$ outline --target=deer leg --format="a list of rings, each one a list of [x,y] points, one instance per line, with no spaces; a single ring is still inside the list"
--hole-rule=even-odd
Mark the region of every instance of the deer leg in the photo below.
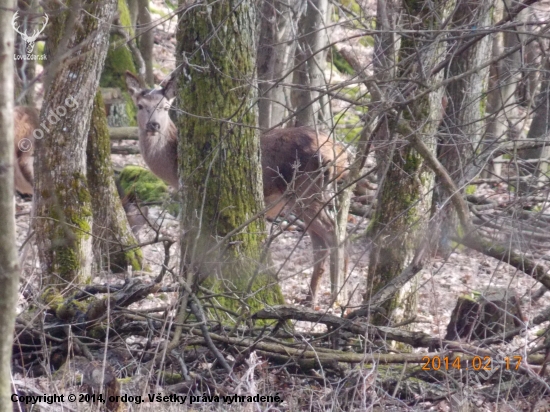
[[[307,301],[315,302],[316,293],[318,285],[325,270],[324,265],[330,253],[331,259],[331,281],[334,276],[333,269],[339,267],[332,262],[335,250],[337,255],[337,240],[334,222],[327,212],[323,209],[324,203],[322,200],[312,200],[307,206],[302,209],[300,217],[303,219],[307,226],[307,231],[310,236],[313,248],[314,268],[311,280],[310,289],[307,299]]]
[[[308,231],[310,236],[313,250],[313,260],[314,258],[313,270],[309,290],[306,298],[306,302],[310,302],[312,304],[316,304],[316,294],[319,283],[325,271],[325,262],[329,254],[329,250],[327,249],[327,245],[323,237],[318,235],[312,231]]]

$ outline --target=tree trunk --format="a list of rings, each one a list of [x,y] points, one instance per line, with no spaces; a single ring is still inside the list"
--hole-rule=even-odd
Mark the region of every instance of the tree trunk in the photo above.
[[[35,154],[35,178],[36,212],[35,227],[40,260],[45,283],[56,287],[64,287],[68,284],[83,283],[91,274],[92,239],[91,234],[92,220],[91,199],[86,177],[86,150],[90,118],[102,68],[107,51],[110,23],[116,9],[116,0],[86,2],[86,10],[81,10],[76,16],[78,29],[71,32],[68,44],[68,48],[79,47],[79,53],[60,63],[58,67],[48,67],[55,71],[45,97],[40,119],[43,138],[38,142]],[[54,39],[59,39],[63,33],[67,12],[50,22],[52,28],[50,33],[53,49],[58,48]]]
[[[12,411],[13,405],[10,399],[12,393],[11,386],[11,375],[10,370],[17,299],[18,299],[19,268],[15,240],[14,174],[14,149],[13,98],[14,88],[13,84],[14,68],[14,32],[11,25],[11,21],[16,3],[12,0],[5,0],[0,3],[0,286],[0,411],[5,412]]]
[[[109,127],[115,127],[136,126],[135,120],[137,112],[134,104],[126,89],[125,76],[126,70],[136,74],[136,67],[130,49],[126,43],[126,38],[119,34],[114,33],[110,35],[110,42],[103,72],[101,74],[100,86],[104,88],[114,87],[121,90],[124,102],[111,105],[109,113],[107,113]],[[118,0],[118,19],[121,26],[121,30],[128,30],[130,37],[134,37],[131,22],[131,17],[125,0]]]
[[[410,137],[399,127],[398,118],[388,114],[387,126],[381,128],[376,139],[383,139],[379,167],[386,172],[381,179],[376,212],[371,223],[371,233],[375,239],[370,258],[368,277],[368,290],[365,300],[403,271],[412,260],[427,231],[434,179],[433,173],[424,164],[424,159],[409,145],[397,141]],[[405,0],[402,28],[410,31],[401,40],[397,78],[402,79],[398,84],[400,91],[391,95],[386,92],[385,101],[390,101],[397,93],[411,99],[413,93],[424,91],[403,80],[408,78],[423,83],[421,76],[431,71],[441,57],[442,42],[436,37],[428,44],[423,40],[424,30],[437,30],[438,19],[446,14],[445,4],[440,4],[438,10],[432,10],[421,0]],[[436,91],[424,94],[402,109],[400,122],[409,123],[410,129],[435,153],[437,127],[442,117],[441,92]],[[412,280],[396,296],[384,306],[387,312],[387,319],[374,319],[379,322],[397,321],[408,318],[416,313],[416,281]],[[391,55],[386,58],[379,55],[380,67],[393,59]],[[438,76],[430,78],[429,82],[438,82]],[[377,44],[389,40],[382,38]]]
[[[34,79],[36,70],[36,60],[16,60],[16,72],[15,76],[17,80],[16,95],[17,100],[15,105],[23,105],[34,106],[34,87],[29,84]],[[36,27],[31,25],[30,16],[38,10],[26,1],[17,0],[18,22],[22,30],[31,34]],[[19,34],[15,38],[15,53],[21,55],[26,55],[27,42]],[[35,45],[33,53],[37,54]]]
[[[182,187],[182,226],[186,230],[182,238],[182,264],[186,275],[195,273],[201,277],[209,276],[211,281],[219,280],[218,286],[246,298],[251,297],[250,292],[259,290],[250,301],[256,309],[263,302],[271,303],[283,301],[276,282],[259,266],[262,259],[262,243],[265,238],[265,224],[261,218],[245,223],[262,210],[263,201],[259,138],[257,128],[257,113],[254,107],[256,85],[254,84],[256,55],[255,18],[255,4],[250,0],[237,2],[229,0],[223,2],[209,1],[204,6],[195,8],[181,17],[178,30],[178,64],[182,64],[182,53],[188,61],[179,79],[178,104],[186,110],[178,119],[180,164]],[[223,301],[227,305],[241,305],[236,301]]]
[[[260,97],[258,102],[259,114],[259,125],[262,130],[266,130],[281,125],[281,123],[288,114],[288,109],[291,105],[290,100],[290,90],[278,83],[288,82],[292,77],[289,73],[291,66],[294,62],[293,58],[296,46],[295,35],[297,31],[296,22],[300,12],[299,8],[300,0],[291,0],[287,3],[270,0],[265,0],[262,5],[260,20],[260,31],[257,68],[259,81],[258,85]]]
[[[92,231],[94,239],[94,245],[93,249],[96,262],[100,268],[106,267],[106,262],[114,272],[124,271],[129,266],[138,271],[141,267],[142,255],[140,249],[130,249],[131,246],[136,246],[137,242],[131,230],[116,187],[111,161],[110,138],[103,101],[100,91],[95,97],[90,128],[88,135],[87,153],[87,179],[90,192],[95,194],[91,199],[93,215],[93,222]]]
[[[539,93],[535,101],[535,105],[534,116],[529,131],[527,135],[527,139],[538,139],[547,141],[546,145],[538,148],[528,149],[520,152],[520,159],[527,160],[533,159],[548,160],[550,153],[550,60],[545,56],[543,68],[541,75],[542,79]],[[536,191],[540,190],[539,185],[543,185],[548,182],[549,177],[548,172],[548,163],[544,162],[531,163],[521,162],[519,170],[521,175],[532,175],[534,179],[519,182],[519,189],[522,194],[529,195],[531,191]]]
[[[139,8],[138,4],[138,0],[128,0],[126,1],[129,14],[130,18],[131,26],[135,28],[137,23],[138,13],[138,8]]]
[[[145,82],[151,87],[155,84],[153,72],[153,57],[154,35],[152,20],[149,9],[149,0],[138,0],[138,23],[139,27],[136,31],[136,36],[138,36],[139,46],[140,51],[145,64]]]
[[[323,124],[329,121],[327,99],[314,89],[323,88],[326,83],[324,73],[326,65],[327,46],[329,42],[328,23],[330,4],[328,0],[306,0],[306,10],[299,23],[299,37],[295,57],[294,83],[301,86],[293,90],[296,121],[296,125],[317,127],[319,121]]]
[[[447,96],[446,113],[439,130],[438,158],[460,189],[464,189],[464,185],[474,177],[477,170],[472,164],[475,151],[479,144],[483,133],[482,120],[484,116],[483,109],[485,100],[480,98],[487,83],[488,69],[471,70],[486,63],[490,57],[490,48],[489,35],[452,59],[445,77],[450,78],[472,70],[472,74],[451,82],[446,88]],[[449,239],[456,234],[459,224],[456,212],[448,198],[454,194],[445,192],[440,181],[436,180],[433,205],[433,213],[441,213],[437,220],[441,222],[438,251],[447,256],[451,251],[451,243]],[[455,10],[450,27],[451,31],[450,36],[460,38],[466,27],[488,27],[490,23],[492,2],[488,0],[476,0],[478,1],[460,2]],[[462,43],[459,39],[448,50],[449,55],[454,55]]]
[[[512,118],[516,109],[516,89],[520,81],[521,51],[519,50],[503,58],[502,58],[491,67],[491,74],[489,84],[487,102],[487,113],[489,117],[484,144],[486,150],[491,150],[491,146],[507,140]],[[493,58],[500,56],[519,44],[519,33],[514,30],[521,30],[515,27],[503,32],[496,33],[493,37],[492,54]],[[496,22],[504,16],[504,11],[512,7],[513,2],[509,0],[498,0],[493,15]],[[492,161],[490,169],[486,171],[485,175],[493,173],[499,177],[501,173],[501,164]],[[492,160],[501,160],[501,157]]]

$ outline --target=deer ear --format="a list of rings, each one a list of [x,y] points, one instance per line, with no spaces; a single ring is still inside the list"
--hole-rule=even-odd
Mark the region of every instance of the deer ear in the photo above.
[[[126,85],[129,92],[132,96],[133,97],[140,93],[142,89],[140,80],[132,73],[128,71],[126,71],[125,75]]]
[[[177,89],[177,77],[175,76],[171,76],[167,81],[162,83],[162,92],[164,96],[167,100],[172,100],[176,97]]]

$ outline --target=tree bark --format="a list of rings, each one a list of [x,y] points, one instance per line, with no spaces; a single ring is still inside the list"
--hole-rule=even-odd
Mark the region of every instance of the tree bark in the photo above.
[[[328,102],[325,96],[320,96],[320,93],[312,88],[322,88],[326,83],[324,73],[326,65],[327,46],[329,42],[329,37],[327,28],[330,5],[329,0],[305,0],[306,9],[299,23],[299,38],[297,42],[295,58],[294,83],[304,87],[293,90],[295,113],[295,125],[316,127],[318,122],[325,123],[329,120]]]
[[[260,19],[260,30],[257,65],[259,83],[258,85],[260,98],[258,102],[259,114],[259,126],[263,131],[280,125],[289,112],[290,102],[290,90],[278,84],[286,81],[285,79],[291,78],[290,70],[293,59],[296,46],[295,35],[298,31],[296,22],[300,14],[300,0],[290,0],[286,2],[271,0],[266,0],[262,3]]]
[[[548,143],[544,146],[525,150],[520,152],[520,159],[527,160],[533,159],[548,160],[550,153],[550,61],[546,56],[543,67],[544,69],[541,74],[542,81],[541,82],[540,91],[535,100],[535,105],[534,116],[529,131],[527,135],[527,139],[533,139],[546,140]],[[519,169],[521,175],[532,175],[533,178],[529,181],[520,181],[519,186],[520,192],[525,195],[529,195],[531,190],[538,191],[537,185],[548,181],[548,164],[543,162],[539,162],[532,164],[526,162],[522,162]]]
[[[371,228],[374,244],[370,257],[368,276],[368,291],[365,297],[366,301],[392,279],[400,274],[411,263],[417,248],[424,240],[428,226],[434,179],[433,172],[425,165],[422,156],[408,144],[398,143],[402,138],[411,139],[408,135],[399,136],[397,116],[410,125],[409,129],[418,135],[413,138],[421,139],[427,147],[435,153],[437,127],[442,118],[441,91],[434,91],[415,99],[396,116],[387,115],[387,125],[380,128],[377,138],[384,140],[379,158],[381,169],[386,171],[381,179],[376,212],[371,223]],[[411,32],[401,38],[398,55],[397,78],[402,80],[383,93],[384,100],[389,103],[397,93],[411,99],[413,93],[423,91],[411,82],[402,81],[407,78],[423,84],[422,76],[436,66],[441,58],[442,42],[435,36],[428,45],[423,38],[424,30],[437,30],[438,18],[447,14],[445,4],[440,4],[437,11],[431,9],[421,0],[403,0],[403,28]],[[416,280],[412,279],[391,301],[384,305],[387,315],[386,319],[376,318],[377,322],[399,321],[416,314]],[[385,57],[378,56],[380,63],[379,67],[383,67],[393,60],[392,55]],[[438,77],[431,77],[430,82],[438,82]],[[382,38],[377,44],[390,40]],[[387,93],[393,89],[393,95]],[[399,87],[398,93],[394,87]]]
[[[187,62],[179,79],[178,104],[186,110],[178,117],[180,168],[182,187],[182,227],[186,228],[182,240],[182,270],[188,275],[209,276],[211,283],[219,279],[218,286],[247,299],[254,290],[254,297],[247,300],[256,308],[264,302],[274,303],[283,301],[279,288],[272,277],[259,266],[262,259],[262,243],[265,238],[265,225],[263,219],[251,219],[262,210],[263,199],[257,112],[254,106],[256,96],[255,73],[256,54],[255,19],[255,6],[251,0],[237,2],[230,0],[222,2],[210,1],[182,15],[178,29],[178,65]],[[240,306],[239,302],[222,298],[222,304]]]
[[[104,88],[112,87],[120,89],[122,93],[123,102],[111,105],[109,113],[107,113],[109,127],[117,127],[136,126],[135,120],[137,112],[131,97],[127,91],[124,78],[126,71],[137,73],[136,68],[131,51],[126,42],[127,37],[123,37],[120,33],[111,33],[109,41],[110,42],[104,68],[101,74],[100,86]],[[131,23],[131,17],[125,0],[118,0],[118,4],[117,8],[119,24],[122,26],[121,30],[128,31],[129,38],[134,36],[133,27]]]
[[[457,187],[463,192],[464,185],[476,176],[477,169],[471,165],[474,160],[474,155],[483,135],[484,99],[480,97],[487,82],[488,68],[484,68],[450,83],[446,88],[447,99],[445,116],[439,130],[438,159],[453,179]],[[453,55],[462,44],[460,37],[466,27],[488,27],[490,23],[492,2],[488,0],[476,0],[478,1],[460,2],[455,9],[450,26],[451,30],[450,36],[459,38],[449,49],[449,55]],[[440,180],[436,179],[432,212],[442,214],[436,219],[440,221],[440,236],[436,237],[439,252],[447,256],[451,251],[450,238],[458,234],[459,223],[457,214],[448,198],[454,194],[446,192]],[[486,63],[490,57],[490,40],[487,36],[459,55],[454,56],[446,74],[448,78],[462,74]]]
[[[84,282],[91,274],[92,239],[91,235],[92,221],[91,198],[86,177],[86,148],[93,103],[107,51],[110,23],[116,9],[116,0],[98,1],[86,2],[86,10],[81,10],[76,14],[77,22],[76,29],[71,32],[68,42],[68,48],[78,48],[79,52],[70,56],[55,67],[49,66],[49,70],[54,70],[52,81],[46,93],[41,113],[41,129],[44,134],[37,144],[34,169],[39,172],[35,174],[36,218],[34,222],[41,266],[46,284],[56,287],[64,287],[68,284]],[[67,13],[63,13],[51,21],[51,38],[53,49],[58,48],[54,41],[62,36]],[[61,53],[66,51],[59,46]]]
[[[487,102],[487,113],[489,117],[484,144],[486,150],[491,150],[491,146],[506,141],[511,127],[510,119],[514,117],[514,111],[516,111],[516,90],[520,81],[521,51],[519,50],[501,59],[491,67],[491,74],[489,84]],[[497,33],[493,36],[492,57],[498,57],[519,44],[519,28],[515,27],[508,30]],[[514,3],[509,0],[498,0],[493,13],[493,17],[497,22]],[[491,168],[484,173],[486,177],[493,173],[499,177],[501,173],[501,164],[491,162]],[[499,160],[503,158],[499,157],[492,160]],[[523,10],[522,15],[527,12]]]
[[[145,63],[145,81],[150,87],[154,86],[153,63],[154,34],[152,21],[149,9],[149,0],[138,0],[138,27],[136,30],[136,36],[139,36],[139,49]]]
[[[93,215],[92,231],[94,239],[94,245],[93,249],[97,265],[101,268],[108,266],[115,272],[125,271],[129,265],[135,270],[140,270],[142,261],[142,254],[139,248],[134,249],[130,247],[136,246],[137,242],[130,227],[116,187],[111,161],[111,154],[109,130],[107,124],[103,100],[100,91],[95,97],[90,128],[88,135],[87,152],[87,179],[90,191],[95,194],[91,199]]]
[[[12,393],[11,386],[11,375],[10,370],[17,299],[18,299],[19,269],[15,240],[15,233],[14,174],[14,149],[13,98],[14,88],[13,84],[14,68],[14,32],[11,25],[11,21],[16,3],[12,0],[3,0],[0,4],[0,286],[0,411],[5,412],[12,411],[13,406],[10,397]]]

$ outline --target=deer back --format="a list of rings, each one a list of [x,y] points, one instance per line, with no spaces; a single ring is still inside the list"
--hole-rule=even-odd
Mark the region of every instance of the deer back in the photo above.
[[[325,184],[335,178],[340,179],[345,176],[348,164],[348,158],[344,148],[325,135],[307,127],[296,127],[298,128],[276,129],[266,134],[261,137],[262,165],[264,189],[264,194],[266,198],[271,195],[284,192],[293,180],[306,178],[311,181],[322,179]]]

